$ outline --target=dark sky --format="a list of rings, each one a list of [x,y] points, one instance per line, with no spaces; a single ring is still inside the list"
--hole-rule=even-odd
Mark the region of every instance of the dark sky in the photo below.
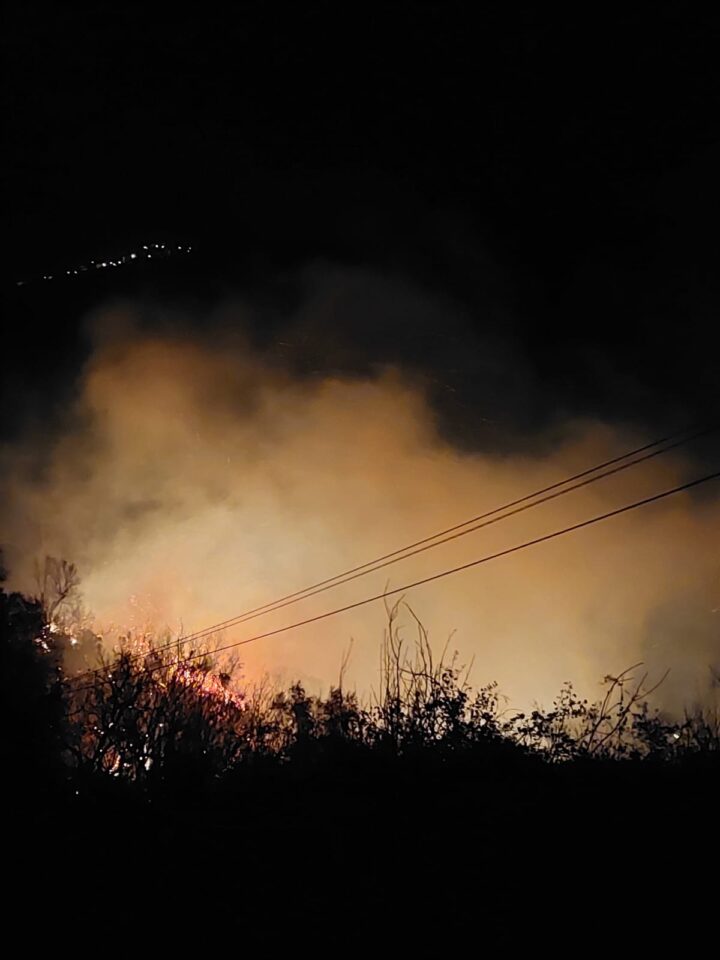
[[[511,419],[522,435],[569,412],[661,423],[705,414],[717,395],[718,236],[720,136],[719,22],[679,4],[658,4],[613,14],[605,7],[554,16],[540,5],[423,3],[245,3],[156,9],[143,3],[45,5],[8,3],[4,26],[6,144],[3,157],[7,253],[3,267],[4,335],[3,429],[18,423],[18,410],[56,401],[82,356],[81,314],[104,296],[121,290],[217,297],[235,284],[278,304],[302,296],[287,277],[317,260],[400,276],[462,307],[463,322],[440,330],[436,318],[414,325],[344,324],[345,349],[331,363],[363,370],[382,360],[406,363],[436,376],[444,386],[435,399],[451,434],[462,443],[478,410]],[[110,281],[16,289],[14,280],[127,248],[157,235],[193,242],[198,252],[192,263]],[[519,360],[494,377],[512,386],[515,398],[488,404],[487,344]]]

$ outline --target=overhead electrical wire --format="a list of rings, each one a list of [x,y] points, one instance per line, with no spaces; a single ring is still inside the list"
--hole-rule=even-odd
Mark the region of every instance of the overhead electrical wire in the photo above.
[[[463,571],[587,527],[706,483],[720,478],[720,470],[626,505],[500,551],[457,566],[361,600],[277,629],[216,648],[212,653],[216,654],[235,647],[244,645],[331,617],[386,598]],[[183,657],[183,663],[208,655],[203,652]]]
[[[633,502],[541,536],[423,578],[304,619],[281,627],[215,648],[213,655],[296,629],[387,598],[472,568],[604,521],[706,483],[720,478],[720,471],[718,471]],[[181,657],[180,662],[185,663],[208,656],[206,651],[194,653]],[[77,692],[92,688],[92,683],[79,688]],[[154,672],[161,668],[151,668],[150,672]],[[149,654],[159,652],[159,648]]]
[[[133,655],[132,660],[138,660],[191,641],[195,641],[289,606],[466,535],[637,465],[720,429],[719,423],[697,429],[693,426],[646,444],[519,498],[372,560],[273,601],[158,646],[149,651]],[[78,680],[94,671],[86,671],[73,679]]]
[[[357,579],[504,520],[630,468],[670,451],[712,431],[708,428],[691,436],[582,480],[572,483],[573,478],[517,500],[429,537],[349,571],[309,587],[304,590],[217,624],[194,632],[163,646],[168,647],[180,642],[202,638],[214,632],[244,623]],[[567,488],[543,495],[546,490],[571,483]],[[604,464],[595,468],[600,471]]]

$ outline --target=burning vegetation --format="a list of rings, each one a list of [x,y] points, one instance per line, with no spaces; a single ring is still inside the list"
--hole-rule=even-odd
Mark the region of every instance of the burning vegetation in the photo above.
[[[301,923],[308,918],[346,917],[353,904],[363,917],[392,903],[404,916],[431,897],[440,917],[481,907],[492,928],[506,931],[508,912],[547,903],[545,885],[537,879],[538,864],[571,870],[593,889],[611,888],[613,909],[617,902],[616,854],[626,860],[628,830],[640,852],[635,859],[653,879],[671,863],[685,864],[688,850],[699,848],[716,813],[712,783],[720,757],[720,715],[707,707],[673,720],[650,707],[652,688],[639,665],[606,680],[603,699],[588,703],[567,684],[549,708],[513,712],[496,684],[473,688],[470,670],[446,650],[437,657],[422,623],[415,617],[416,635],[406,638],[399,624],[404,601],[388,606],[377,687],[364,702],[344,682],[347,658],[327,695],[310,695],[299,682],[282,689],[268,680],[249,683],[239,667],[205,647],[144,631],[123,634],[113,649],[70,611],[80,611],[75,570],[50,560],[49,588],[35,599],[0,590],[0,673],[5,735],[1,760],[16,821],[14,868],[20,878],[40,864],[59,889],[67,879],[67,864],[95,870],[107,902],[121,904],[153,883],[153,902],[176,906],[197,877],[207,881],[216,911],[274,922]],[[644,810],[643,831],[653,842],[636,835],[631,816]],[[55,587],[74,583],[59,604]],[[637,881],[621,894],[632,903]]]
[[[36,698],[54,703],[53,736],[57,756],[69,776],[116,778],[147,789],[180,781],[217,782],[258,761],[285,764],[347,753],[398,757],[432,755],[455,762],[502,757],[516,761],[645,760],[679,761],[692,756],[720,756],[720,715],[709,708],[687,712],[681,720],[670,718],[649,706],[654,688],[639,664],[605,679],[605,695],[595,703],[579,697],[568,682],[550,707],[523,712],[512,710],[495,683],[474,689],[469,672],[447,648],[437,657],[421,622],[403,600],[387,607],[387,626],[382,646],[378,687],[365,702],[344,687],[345,659],[338,682],[326,696],[311,696],[298,682],[283,690],[268,681],[245,683],[238,662],[214,654],[212,637],[198,644],[148,632],[122,634],[111,650],[89,627],[79,599],[77,570],[72,565],[49,558],[39,573],[37,599],[3,593],[6,655],[34,665]],[[401,605],[413,617],[417,635],[409,641],[397,624]]]

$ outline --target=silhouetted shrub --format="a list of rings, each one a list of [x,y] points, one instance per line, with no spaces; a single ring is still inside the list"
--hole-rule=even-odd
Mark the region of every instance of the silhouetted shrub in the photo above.
[[[636,675],[639,664],[605,680],[605,696],[594,704],[578,697],[568,682],[548,710],[538,707],[527,713],[511,713],[495,683],[474,690],[456,655],[448,657],[448,644],[436,658],[425,628],[409,606],[417,634],[409,644],[397,625],[401,601],[388,608],[378,689],[367,704],[343,688],[344,662],[339,683],[324,696],[310,695],[299,682],[282,691],[265,682],[243,686],[236,678],[236,665],[216,662],[210,645],[198,651],[167,636],[126,635],[114,653],[103,653],[100,639],[85,624],[77,594],[78,578],[74,566],[48,558],[38,574],[39,596],[34,600],[0,591],[3,642],[4,764],[27,771],[64,764],[85,777],[122,780],[150,790],[204,787],[218,783],[228,772],[261,763],[312,767],[362,753],[391,758],[433,757],[444,762],[477,763],[501,757],[520,763],[535,757],[553,764],[589,759],[678,761],[690,756],[719,757],[720,729],[717,712],[694,710],[675,722],[650,709],[647,674]]]
[[[6,792],[27,796],[47,787],[47,781],[62,775],[63,753],[67,740],[67,710],[64,695],[61,646],[49,628],[40,604],[15,592],[7,593],[0,587],[0,702],[2,706],[0,762],[8,788]]]

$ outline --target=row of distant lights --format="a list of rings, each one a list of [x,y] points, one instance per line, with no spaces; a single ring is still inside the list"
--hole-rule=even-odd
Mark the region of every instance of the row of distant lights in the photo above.
[[[41,279],[46,281],[56,279],[63,276],[73,276],[90,271],[120,267],[134,261],[161,257],[166,257],[181,254],[186,254],[192,251],[192,246],[174,245],[162,243],[155,243],[142,246],[141,250],[127,254],[116,260],[96,261],[90,261],[90,265],[81,265],[76,268],[66,270],[58,274],[50,275],[43,275]],[[24,285],[29,281],[17,281],[18,286]]]

